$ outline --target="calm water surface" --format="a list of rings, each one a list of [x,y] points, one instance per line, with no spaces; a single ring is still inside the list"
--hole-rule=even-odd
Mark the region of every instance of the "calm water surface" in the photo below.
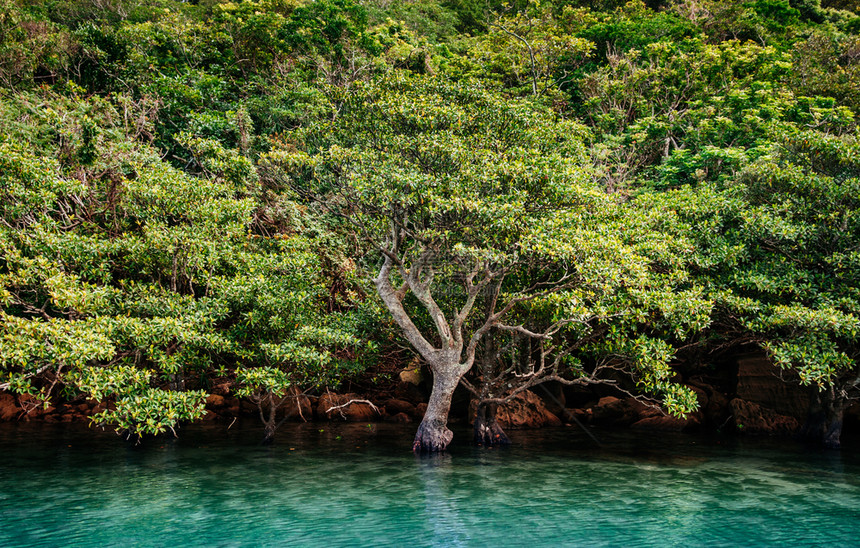
[[[840,452],[812,451],[789,442],[695,438],[687,436],[596,432],[604,447],[598,447],[574,427],[511,434],[519,445],[507,450],[483,450],[467,446],[468,431],[458,431],[451,453],[433,458],[413,457],[409,451],[414,425],[291,425],[283,428],[274,447],[257,446],[260,431],[251,424],[243,426],[210,425],[184,429],[179,439],[161,439],[132,448],[113,435],[75,425],[2,424],[0,432],[0,546],[704,546],[860,546],[860,452],[852,447]]]

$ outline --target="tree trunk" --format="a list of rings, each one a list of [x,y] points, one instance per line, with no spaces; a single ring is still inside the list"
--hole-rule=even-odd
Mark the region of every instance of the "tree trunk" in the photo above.
[[[261,442],[262,445],[270,445],[274,442],[277,426],[274,422],[267,422],[264,427],[264,436]]]
[[[497,404],[486,404],[482,403],[478,405],[476,416],[474,423],[474,442],[478,445],[487,447],[504,446],[510,445],[511,442],[496,419]]]
[[[276,418],[277,407],[274,402],[273,394],[269,391],[265,396],[261,397],[257,400],[257,404],[260,417],[264,425],[264,436],[261,442],[262,445],[269,445],[273,443],[278,425]],[[266,401],[269,404],[267,409],[265,405]]]
[[[810,411],[806,421],[800,432],[801,437],[811,442],[831,448],[839,448],[843,421],[844,410],[847,402],[846,398],[841,397],[841,391],[836,387],[831,387],[822,391],[814,391],[810,405]]]
[[[453,432],[447,428],[448,415],[454,391],[459,383],[460,375],[457,371],[458,365],[454,363],[451,367],[433,367],[433,387],[427,409],[415,437],[412,450],[417,453],[430,452],[439,452],[445,450],[453,438]]]

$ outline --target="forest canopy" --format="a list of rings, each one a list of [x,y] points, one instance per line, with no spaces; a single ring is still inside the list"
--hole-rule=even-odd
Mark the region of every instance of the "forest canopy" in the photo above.
[[[609,384],[682,417],[699,405],[684,378],[734,348],[759,348],[793,381],[809,388],[813,404],[803,433],[821,442],[838,446],[843,413],[860,385],[860,132],[860,6],[855,2],[800,0],[602,2],[435,0],[248,0],[242,1],[0,0],[0,386],[28,410],[62,401],[96,400],[105,404],[93,420],[135,439],[202,418],[215,385],[256,405],[271,440],[279,422],[277,409],[360,378],[378,383],[416,360],[433,376],[430,404],[416,438],[416,450],[442,451],[452,439],[446,423],[453,390],[461,385],[475,402],[484,443],[505,439],[494,420],[495,407],[546,382],[581,385]]]

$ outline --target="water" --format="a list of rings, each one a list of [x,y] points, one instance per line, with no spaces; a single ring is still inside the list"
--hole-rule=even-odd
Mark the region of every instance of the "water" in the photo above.
[[[285,425],[274,447],[257,446],[260,431],[252,424],[227,430],[224,424],[186,428],[179,439],[161,439],[134,448],[114,436],[77,425],[0,424],[0,546],[650,546],[860,546],[860,458],[853,447],[841,452],[812,451],[789,442],[754,439],[735,441],[666,434],[597,433],[605,445],[600,449],[573,427],[511,434],[520,445],[506,450],[485,450],[458,444],[449,454],[430,458],[413,457],[409,451],[414,425]],[[456,441],[468,440],[468,431],[458,431]]]

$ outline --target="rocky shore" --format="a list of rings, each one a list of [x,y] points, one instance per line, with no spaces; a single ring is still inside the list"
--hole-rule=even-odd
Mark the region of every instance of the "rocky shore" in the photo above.
[[[584,388],[550,385],[524,392],[498,410],[497,418],[504,429],[528,429],[575,424],[642,430],[685,432],[706,431],[761,435],[792,435],[801,428],[809,406],[808,389],[783,381],[774,366],[763,356],[752,354],[737,357],[737,369],[731,381],[696,378],[685,381],[698,396],[699,410],[684,419],[668,416],[658,408],[606,386]],[[399,382],[380,391],[306,394],[297,392],[287,396],[290,400],[282,407],[282,417],[292,421],[326,421],[419,423],[426,409],[429,387],[420,376],[404,374]],[[87,421],[111,404],[89,400],[59,402],[46,408],[33,402],[29,397],[0,392],[0,421],[17,421],[72,422]],[[215,421],[258,416],[259,409],[251,402],[234,396],[232,382],[224,382],[211,388],[206,404],[207,413],[203,420]],[[450,423],[472,422],[476,407],[464,389],[456,393],[450,416]],[[860,406],[854,405],[846,414],[846,426],[860,426]]]

